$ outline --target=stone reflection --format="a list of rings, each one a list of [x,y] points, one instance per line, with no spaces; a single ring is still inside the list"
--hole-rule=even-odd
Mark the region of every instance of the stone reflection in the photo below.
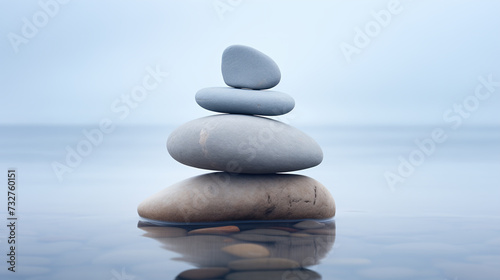
[[[222,226],[215,224],[202,226],[198,225],[184,225],[160,226],[147,222],[140,221],[138,227],[145,231],[143,236],[154,239],[161,243],[162,248],[179,253],[182,257],[174,259],[189,263],[198,268],[187,270],[179,274],[176,279],[281,279],[286,280],[299,279],[303,280],[322,279],[318,273],[306,268],[318,264],[327,254],[333,246],[335,238],[335,224],[333,220],[319,222],[312,219],[300,222],[261,222],[245,223]]]

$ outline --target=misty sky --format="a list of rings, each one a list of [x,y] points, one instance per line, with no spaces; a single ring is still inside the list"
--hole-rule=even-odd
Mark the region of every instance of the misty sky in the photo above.
[[[460,119],[470,124],[499,124],[500,86],[482,88],[483,99],[474,99],[475,90],[481,84],[478,77],[500,81],[500,1],[250,1],[227,0],[193,1],[70,1],[64,4],[49,0],[35,1],[3,1],[0,11],[0,58],[1,96],[0,124],[97,124],[106,117],[120,124],[176,124],[212,113],[197,106],[194,99],[195,92],[204,87],[225,86],[220,70],[221,52],[231,44],[243,44],[257,48],[274,59],[282,71],[282,80],[275,90],[286,92],[296,99],[296,107],[286,118],[300,125],[320,124],[452,124]],[[145,80],[152,78],[155,86],[134,102],[130,101],[131,95]],[[454,104],[468,103],[469,110],[459,114]]]

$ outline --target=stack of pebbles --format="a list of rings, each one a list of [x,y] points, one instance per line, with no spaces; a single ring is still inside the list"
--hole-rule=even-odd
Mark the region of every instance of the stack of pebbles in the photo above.
[[[227,47],[222,56],[222,73],[225,83],[230,87],[212,87],[199,90],[196,95],[196,102],[205,109],[221,113],[191,121],[181,126],[171,133],[167,141],[168,152],[176,160],[186,165],[204,169],[220,171],[190,178],[173,185],[144,200],[138,207],[138,212],[141,217],[148,219],[169,222],[191,223],[254,220],[279,220],[324,219],[333,217],[335,213],[335,203],[329,191],[319,182],[306,176],[280,173],[305,169],[320,164],[323,158],[322,150],[313,139],[301,131],[282,122],[260,116],[275,116],[289,113],[294,107],[295,103],[292,97],[285,93],[267,90],[277,85],[282,77],[277,65],[270,57],[250,47],[238,45]]]

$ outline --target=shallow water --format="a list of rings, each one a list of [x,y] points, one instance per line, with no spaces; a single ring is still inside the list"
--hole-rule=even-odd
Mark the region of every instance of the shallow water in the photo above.
[[[305,268],[267,273],[271,279],[500,279],[500,205],[497,200],[500,195],[500,129],[496,127],[464,127],[448,133],[448,139],[443,143],[437,144],[433,152],[401,183],[390,189],[384,177],[385,171],[397,172],[400,157],[406,157],[416,148],[415,139],[427,138],[435,127],[429,126],[407,127],[358,127],[300,128],[316,139],[323,148],[325,157],[321,165],[298,173],[315,178],[329,189],[337,203],[337,215],[330,223],[331,233],[299,237],[282,236],[271,241],[240,240],[230,235],[189,235],[185,237],[164,237],[158,227],[147,227],[136,214],[136,205],[146,197],[173,183],[206,172],[179,164],[169,157],[164,142],[174,127],[117,127],[113,133],[104,135],[103,140],[59,181],[51,166],[54,161],[65,163],[66,146],[75,147],[84,137],[82,130],[95,127],[0,127],[0,165],[6,175],[8,168],[16,168],[18,177],[16,199],[16,273],[8,271],[7,255],[9,247],[6,212],[2,218],[0,249],[4,258],[0,270],[1,279],[173,279],[186,270],[214,265],[225,266],[236,259],[220,249],[228,244],[244,242],[258,244],[268,248],[272,257],[292,259]],[[253,228],[280,227],[295,231],[294,223],[237,224],[242,232]],[[0,197],[0,207],[6,210],[7,194]],[[195,229],[199,225],[190,225],[187,230]],[[248,279],[256,275],[239,275]]]

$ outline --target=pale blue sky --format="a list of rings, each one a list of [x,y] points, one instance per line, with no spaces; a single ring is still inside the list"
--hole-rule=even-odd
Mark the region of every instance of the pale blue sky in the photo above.
[[[299,125],[322,124],[444,124],[443,113],[473,94],[479,84],[478,77],[492,74],[493,80],[500,81],[500,16],[500,1],[386,1],[272,1],[201,0],[191,1],[70,1],[66,4],[58,4],[58,10],[49,5],[53,15],[43,24],[43,9],[37,1],[2,1],[0,33],[0,74],[2,86],[0,124],[97,124],[104,118],[110,118],[118,124],[178,124],[211,113],[197,106],[194,99],[196,91],[204,87],[225,86],[220,71],[221,54],[225,47],[234,44],[242,44],[254,47],[274,58],[282,72],[282,81],[274,90],[286,92],[296,99],[296,108],[286,118]],[[340,47],[343,43],[355,46],[356,27],[363,30],[375,20],[372,11],[388,10],[387,6],[397,7],[397,14],[392,14],[390,21],[373,36],[368,44],[347,60]],[[121,103],[120,96],[130,94],[148,74],[145,68],[157,68],[170,74],[126,115],[115,110]],[[489,97],[479,101],[478,107],[465,121],[470,124],[500,124],[500,86]],[[24,42],[13,48],[12,35],[23,36],[24,17],[33,24],[33,15],[44,25]]]

